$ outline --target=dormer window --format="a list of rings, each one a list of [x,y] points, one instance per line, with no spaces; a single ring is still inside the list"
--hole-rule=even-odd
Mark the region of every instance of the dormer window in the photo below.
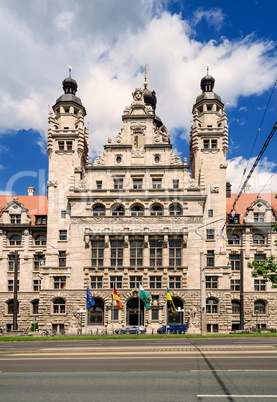
[[[254,212],[254,222],[261,223],[262,223],[266,220],[264,220],[265,216],[265,213],[258,212]]]
[[[47,216],[45,215],[41,215],[43,216],[36,216],[35,224],[38,225],[46,225],[47,223]]]
[[[10,223],[13,224],[21,224],[21,215],[17,215],[19,214],[15,215],[10,215]]]

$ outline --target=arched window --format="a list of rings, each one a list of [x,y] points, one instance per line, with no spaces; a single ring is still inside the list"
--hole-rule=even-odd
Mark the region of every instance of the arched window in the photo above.
[[[152,206],[150,212],[150,213],[152,216],[163,215],[163,209],[161,205],[157,204],[156,204]]]
[[[232,300],[232,314],[240,314],[240,301],[236,300]]]
[[[14,300],[12,299],[13,300],[9,300],[7,303],[7,313],[9,314],[13,314],[14,312]],[[19,302],[17,302],[17,311],[19,314]]]
[[[254,303],[254,314],[265,314],[266,312],[266,302],[262,300],[256,300]]]
[[[11,236],[10,239],[10,245],[12,246],[16,246],[21,245],[21,236],[19,235],[13,235],[15,236]]]
[[[183,214],[182,213],[182,209],[180,205],[181,204],[175,203],[173,204],[171,204],[169,208],[169,215],[174,216]]]
[[[261,245],[265,244],[265,239],[263,235],[259,234],[255,234],[254,236],[253,234],[253,244],[257,244]]]
[[[121,205],[117,205],[113,207],[112,210],[112,216],[120,216],[124,215],[124,207]]]
[[[64,299],[62,298],[58,298],[53,301],[53,313],[56,314],[64,314],[66,310],[65,307],[66,303]]]
[[[36,237],[35,240],[35,245],[46,245],[46,236],[44,235],[40,235]]]
[[[240,237],[238,235],[234,234],[233,234],[229,236],[228,239],[228,244],[234,245],[236,244],[240,244]]]
[[[93,207],[93,216],[105,216],[105,207],[101,204],[99,204]]]
[[[214,298],[208,298],[206,301],[206,313],[210,314],[213,313],[218,313],[218,300]]]
[[[31,314],[35,314],[36,316],[38,313],[39,305],[39,301],[37,298],[35,301],[34,299],[31,303],[32,305],[32,309]]]
[[[134,205],[131,209],[131,215],[134,216],[140,216],[144,215],[144,210],[143,206],[139,205]]]

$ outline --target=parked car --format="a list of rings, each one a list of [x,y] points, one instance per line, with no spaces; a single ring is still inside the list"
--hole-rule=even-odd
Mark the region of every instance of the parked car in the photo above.
[[[185,324],[170,324],[166,326],[162,326],[162,327],[157,329],[157,333],[162,334],[168,333],[169,334],[179,334],[177,333],[184,334],[187,330],[187,325]]]
[[[141,326],[128,326],[125,328],[116,329],[115,332],[117,334],[139,334],[146,333],[146,328]]]

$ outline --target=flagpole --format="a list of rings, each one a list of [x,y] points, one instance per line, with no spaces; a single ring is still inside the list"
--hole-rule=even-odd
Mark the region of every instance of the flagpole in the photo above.
[[[138,326],[140,326],[140,291],[138,291]]]
[[[112,323],[112,335],[114,335],[114,299],[112,294],[112,315],[111,319]],[[113,283],[113,293],[115,288],[115,283]]]

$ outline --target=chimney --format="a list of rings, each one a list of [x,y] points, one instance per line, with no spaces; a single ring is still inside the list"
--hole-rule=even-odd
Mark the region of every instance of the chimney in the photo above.
[[[232,186],[230,182],[228,182],[230,181],[226,182],[226,198],[231,198],[231,188]]]
[[[250,189],[251,185],[250,184],[246,184],[244,192],[246,193],[250,193]]]
[[[28,194],[28,196],[33,196],[35,191],[35,188],[31,186],[27,188]]]

